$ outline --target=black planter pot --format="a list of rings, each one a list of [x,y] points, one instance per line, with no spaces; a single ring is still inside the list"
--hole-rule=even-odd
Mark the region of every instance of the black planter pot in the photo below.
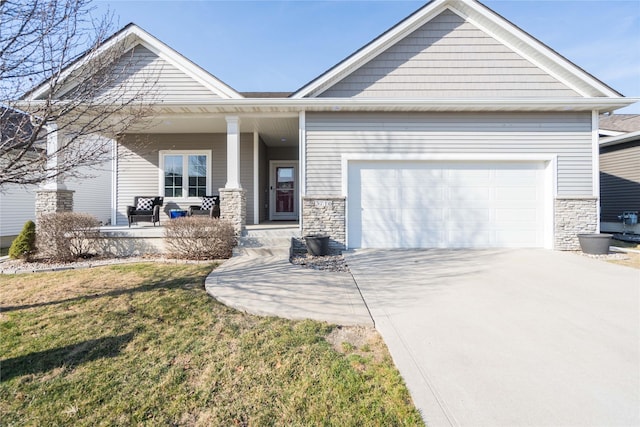
[[[314,256],[324,256],[328,255],[329,236],[323,235],[309,235],[305,236],[305,240],[308,251],[308,253]]]
[[[611,243],[612,235],[610,234],[586,233],[584,234],[578,234],[579,243],[581,248],[584,253],[597,255],[604,254],[608,254]]]

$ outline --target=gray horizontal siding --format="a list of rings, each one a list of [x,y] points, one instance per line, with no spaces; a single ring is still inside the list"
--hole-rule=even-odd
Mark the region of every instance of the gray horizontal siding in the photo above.
[[[418,155],[435,154],[558,154],[558,194],[563,195],[592,195],[591,113],[498,113],[476,114],[471,113],[453,114],[446,113],[426,114],[419,113],[409,114],[307,113],[306,124],[306,187],[308,196],[341,196],[341,162],[343,153],[356,154],[414,154]]]
[[[131,51],[124,54],[112,68],[111,74],[115,79],[101,93],[116,96],[134,97],[138,92],[153,100],[174,102],[189,101],[201,101],[215,99],[220,97],[185,73],[139,44]]]
[[[119,141],[118,148],[117,205],[117,224],[127,224],[126,207],[132,204],[135,196],[148,195],[152,196],[161,195],[162,190],[159,186],[159,150],[212,150],[212,174],[211,193],[218,194],[219,188],[225,187],[227,174],[226,159],[226,134],[153,134],[151,135],[126,135]],[[253,134],[241,134],[241,184],[247,192],[247,221],[253,221]],[[189,200],[172,204],[165,203],[164,210],[177,207],[185,209],[190,205],[194,203]],[[163,219],[167,218],[166,211]]]
[[[618,216],[625,210],[640,211],[640,141],[601,149],[600,160],[600,173],[601,217],[602,221],[619,222]]]
[[[67,183],[67,188],[74,191],[73,200],[73,210],[76,212],[86,213],[92,215],[104,224],[109,223],[111,218],[112,169],[111,160],[101,165],[90,169],[81,168],[79,172],[91,177],[80,180],[76,179],[70,180]]]
[[[580,95],[484,32],[451,11],[445,11],[423,26],[376,57],[318,96],[325,97],[534,97],[563,96],[575,97]]]
[[[7,236],[14,236],[19,234],[26,221],[30,220],[35,222],[35,206],[37,186],[32,186],[24,188],[12,185],[6,185],[0,193],[0,237]]]

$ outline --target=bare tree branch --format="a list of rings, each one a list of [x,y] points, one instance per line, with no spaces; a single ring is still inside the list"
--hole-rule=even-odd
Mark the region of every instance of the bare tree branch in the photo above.
[[[155,91],[159,70],[149,70],[136,60],[136,46],[125,37],[109,36],[112,31],[112,16],[108,14],[95,19],[90,0],[0,0],[0,192],[6,184],[28,185],[41,183],[59,176],[78,177],[89,167],[100,165],[112,157],[110,140],[147,120],[156,97]],[[56,151],[47,153],[45,141],[49,122],[57,124],[58,147]],[[55,155],[59,161],[53,169],[46,159]],[[95,138],[96,134],[105,138]]]

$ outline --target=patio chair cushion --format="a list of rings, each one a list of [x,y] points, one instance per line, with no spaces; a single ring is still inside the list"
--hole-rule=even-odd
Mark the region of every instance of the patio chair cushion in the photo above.
[[[202,198],[202,204],[201,209],[204,210],[208,210],[212,209],[215,204],[217,198],[213,197],[206,197],[206,196]]]
[[[137,201],[136,210],[149,211],[153,209],[154,202],[154,198],[147,198],[139,197]]]

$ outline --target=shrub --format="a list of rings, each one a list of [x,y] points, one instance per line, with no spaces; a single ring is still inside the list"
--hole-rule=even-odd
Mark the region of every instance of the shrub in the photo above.
[[[168,256],[175,258],[197,260],[223,259],[231,257],[233,248],[236,244],[235,232],[232,224],[228,221],[217,218],[201,217],[184,217],[171,220],[165,223],[165,240]]]
[[[88,214],[69,212],[62,212],[42,215],[39,220],[36,236],[38,248],[40,254],[55,261],[61,261],[65,262],[72,261],[80,257],[84,257],[91,255],[91,251],[99,234],[98,228],[100,223],[96,218]]]
[[[22,259],[29,260],[36,250],[35,244],[36,236],[36,227],[33,221],[29,220],[24,225],[20,233],[12,243],[9,250],[9,256],[13,259]]]

